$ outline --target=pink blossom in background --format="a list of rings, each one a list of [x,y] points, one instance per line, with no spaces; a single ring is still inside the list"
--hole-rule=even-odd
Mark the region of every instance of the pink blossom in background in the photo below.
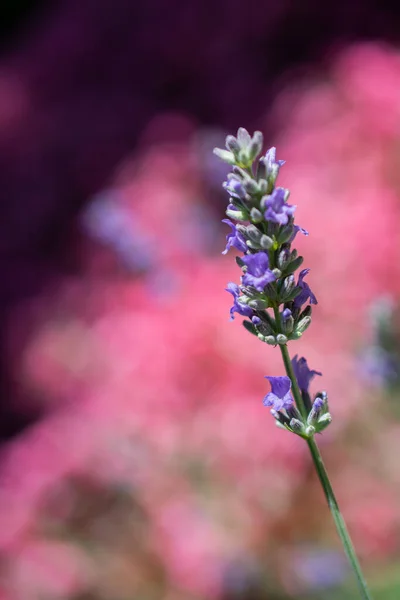
[[[26,591],[67,598],[79,590],[96,589],[100,598],[123,598],[123,593],[139,595],[146,586],[154,586],[154,598],[191,594],[197,598],[221,598],[226,570],[239,557],[277,574],[284,559],[275,550],[290,543],[289,529],[298,526],[296,499],[302,494],[308,508],[302,520],[313,536],[333,539],[333,531],[320,532],[313,520],[312,509],[326,510],[319,495],[315,501],[304,444],[276,428],[261,400],[269,389],[264,374],[282,375],[280,355],[245,332],[239,320],[229,322],[230,297],[224,290],[227,282],[238,278],[238,269],[218,253],[224,248],[224,233],[210,222],[223,216],[205,200],[208,183],[202,179],[198,155],[191,141],[198,134],[191,118],[167,115],[165,128],[178,123],[187,133],[188,141],[157,144],[156,132],[162,125],[162,115],[150,126],[136,155],[126,157],[103,196],[93,199],[93,211],[82,214],[81,275],[67,277],[13,314],[10,323],[10,360],[21,386],[31,390],[48,416],[2,451],[0,547],[5,557],[5,578],[12,600],[19,600]],[[287,160],[280,183],[290,188],[302,224],[311,234],[299,243],[310,271],[309,281],[319,300],[313,324],[293,351],[306,357],[311,368],[323,371],[323,378],[312,385],[327,388],[335,421],[320,443],[326,447],[344,510],[367,562],[390,557],[397,551],[393,533],[400,524],[398,467],[391,462],[383,482],[369,465],[367,449],[363,477],[345,430],[358,419],[357,411],[369,405],[373,420],[375,407],[358,378],[354,350],[367,331],[366,315],[371,299],[385,292],[399,298],[399,195],[395,171],[400,78],[398,55],[386,47],[367,45],[351,48],[338,57],[327,80],[283,92],[270,118],[280,118],[284,124],[276,141],[279,157]],[[78,519],[81,497],[62,491],[53,511],[42,509],[55,490],[77,475],[90,484],[88,513]],[[378,432],[374,432],[383,460],[392,452]],[[14,333],[28,339],[21,357],[15,350]],[[371,85],[369,63],[382,86]],[[47,521],[54,521],[55,539],[49,534]],[[378,110],[385,112],[385,121],[373,118]],[[106,504],[95,512],[104,492]],[[329,449],[344,445],[341,453]]]

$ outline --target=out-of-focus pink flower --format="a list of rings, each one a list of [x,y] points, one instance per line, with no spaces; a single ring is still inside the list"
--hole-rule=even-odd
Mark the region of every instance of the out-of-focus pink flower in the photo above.
[[[47,570],[58,573],[57,556],[63,556],[64,548],[31,537],[44,498],[53,485],[74,473],[94,477],[106,487],[122,486],[141,508],[149,544],[166,577],[166,598],[171,589],[204,597],[219,597],[225,565],[238,554],[263,563],[281,523],[291,522],[293,499],[308,482],[307,450],[302,441],[277,429],[262,404],[266,371],[276,378],[284,374],[279,353],[245,332],[238,322],[229,322],[230,299],[223,288],[238,275],[236,268],[217,253],[224,248],[223,231],[218,245],[208,216],[196,154],[189,142],[151,146],[155,128],[151,129],[144,149],[136,156],[127,158],[110,185],[110,195],[91,225],[100,225],[94,245],[82,245],[82,275],[61,280],[56,291],[47,289],[35,303],[14,314],[15,322],[30,321],[27,347],[15,368],[21,386],[35,392],[38,402],[52,414],[5,450],[0,476],[3,483],[0,495],[0,546],[7,555],[22,549],[13,577],[28,583],[28,568],[35,571],[31,586],[56,593],[83,581],[67,555],[67,572],[54,582]],[[309,237],[295,240],[311,269],[308,280],[320,303],[314,310],[313,325],[291,351],[307,358],[310,365],[324,375],[311,383],[312,392],[327,388],[335,423],[321,439],[323,444],[335,437],[365,404],[365,391],[358,379],[352,350],[367,328],[363,318],[371,299],[387,291],[397,298],[400,292],[398,253],[399,199],[393,177],[395,129],[390,129],[398,110],[398,58],[392,51],[374,46],[361,46],[341,55],[331,78],[298,94],[280,136],[279,155],[288,161],[281,173],[282,183],[289,187]],[[340,461],[337,483],[346,516],[366,557],[386,556],[396,549],[392,532],[399,521],[392,487],[399,483],[388,475],[387,487],[370,472],[362,479],[354,462],[346,456]],[[384,82],[378,94],[367,79],[366,59],[372,61],[376,78],[382,65]],[[292,105],[290,93],[279,99],[277,112]],[[146,269],[137,268],[137,243],[147,262]],[[386,114],[383,125],[373,115],[379,106]],[[149,548],[139,544],[138,555],[148,558]],[[120,260],[133,252],[129,265]],[[107,246],[107,260],[103,262],[102,246]]]
[[[85,589],[90,582],[90,574],[91,566],[87,557],[84,553],[77,548],[65,543],[57,542],[30,540],[24,540],[23,544],[13,549],[7,556],[9,563],[6,568],[6,572],[8,584],[12,588],[13,598],[19,599],[45,596],[62,597],[68,597]]]

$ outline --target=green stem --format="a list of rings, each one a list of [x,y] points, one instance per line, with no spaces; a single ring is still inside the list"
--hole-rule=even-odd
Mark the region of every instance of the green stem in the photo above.
[[[353,570],[356,577],[362,600],[373,600],[369,592],[348,531],[344,520],[341,513],[328,475],[319,450],[313,436],[306,440],[311,454],[314,465],[330,509],[337,531],[342,543],[350,565]],[[287,375],[290,379],[292,383],[292,392],[297,406],[304,419],[306,419],[307,413],[293,369],[288,351],[287,344],[280,346],[281,352]]]
[[[333,490],[331,485],[330,480],[317,445],[313,437],[306,440],[310,450],[314,465],[316,470],[336,526],[337,531],[342,543],[350,565],[354,572],[358,585],[361,597],[365,600],[372,600],[365,580],[352,542]]]

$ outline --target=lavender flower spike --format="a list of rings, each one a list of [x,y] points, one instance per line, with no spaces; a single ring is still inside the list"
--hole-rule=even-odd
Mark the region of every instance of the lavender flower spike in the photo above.
[[[228,219],[224,219],[221,221],[231,227],[231,232],[227,234],[226,238],[227,242],[226,247],[222,254],[227,254],[227,253],[231,247],[236,247],[240,252],[245,252],[249,249],[246,244],[244,236],[239,232],[234,224]]]
[[[303,281],[304,277],[309,273],[310,269],[307,268],[302,270],[299,275],[297,286],[301,288],[301,292],[294,300],[294,308],[300,309],[303,304],[309,299],[311,304],[318,304],[317,300],[315,296],[307,283]]]
[[[250,307],[243,303],[239,302],[240,290],[238,285],[232,282],[227,284],[226,292],[227,291],[232,294],[234,299],[234,303],[230,310],[231,319],[229,320],[234,320],[234,312],[236,312],[243,316],[251,317],[253,315],[253,311]]]
[[[308,393],[309,386],[311,381],[316,375],[320,376],[323,374],[315,370],[310,370],[308,366],[307,361],[303,356],[299,360],[297,355],[295,355],[292,360],[292,364],[293,368],[299,387],[302,392]]]
[[[242,258],[243,263],[247,266],[247,270],[243,277],[243,284],[247,286],[253,286],[258,292],[263,292],[266,285],[276,279],[275,275],[269,268],[269,259],[267,253],[263,252],[258,252],[258,253],[247,255]]]
[[[293,400],[291,392],[291,382],[288,376],[284,376],[276,377],[266,376],[271,385],[271,391],[264,397],[263,404],[266,406],[270,406],[277,411],[290,408],[293,404]]]

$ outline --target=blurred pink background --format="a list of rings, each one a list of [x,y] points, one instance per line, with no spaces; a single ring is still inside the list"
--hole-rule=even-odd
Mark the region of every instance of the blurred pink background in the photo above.
[[[26,277],[41,280],[34,292],[8,305],[4,337],[4,361],[12,388],[14,412],[32,416],[32,423],[0,447],[0,600],[155,600],[356,598],[329,514],[302,440],[279,430],[261,401],[268,388],[264,375],[282,375],[279,353],[246,333],[239,321],[229,322],[230,297],[223,288],[239,277],[233,253],[221,257],[226,232],[220,223],[227,198],[220,187],[227,171],[212,155],[212,147],[223,144],[226,127],[201,123],[190,111],[156,107],[139,136],[135,147],[116,152],[107,182],[93,174],[90,161],[113,150],[92,138],[78,173],[88,180],[81,189],[96,189],[64,233],[61,251],[63,268],[53,273],[51,252],[42,270],[25,265]],[[371,342],[370,307],[379,296],[400,300],[399,234],[400,230],[400,52],[387,44],[371,42],[347,45],[332,51],[325,74],[310,72],[287,76],[272,104],[266,99],[257,127],[276,134],[265,141],[287,162],[280,174],[280,185],[290,188],[299,223],[311,233],[297,244],[311,270],[309,281],[319,300],[312,326],[290,352],[306,356],[310,366],[324,373],[312,386],[327,389],[334,422],[319,441],[350,531],[377,598],[397,598],[400,591],[398,572],[400,519],[400,421],[388,402],[384,386],[374,386],[361,375],[359,352]],[[0,71],[0,131],[3,144],[28,155],[35,102],[18,60]],[[50,148],[37,161],[51,161]],[[29,217],[22,238],[30,238]],[[55,187],[60,186],[60,173],[55,173]]]

